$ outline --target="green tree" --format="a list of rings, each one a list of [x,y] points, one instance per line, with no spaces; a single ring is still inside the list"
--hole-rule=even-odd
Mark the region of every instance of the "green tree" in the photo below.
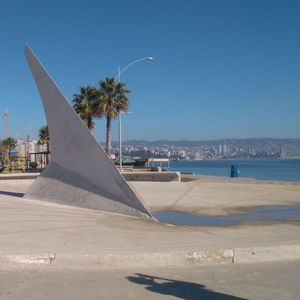
[[[48,125],[44,126],[42,126],[39,130],[39,138],[38,143],[39,145],[43,145],[46,144],[47,146],[46,164],[47,166],[49,162],[48,156],[50,151],[50,141],[49,136]]]
[[[80,87],[80,93],[78,94],[74,94],[73,97],[72,104],[73,102],[73,107],[77,113],[85,123],[89,130],[92,130],[95,126],[93,119],[102,116],[101,112],[99,109],[99,93],[96,87],[88,86],[84,87]]]
[[[126,87],[125,83],[120,82],[116,82],[115,78],[104,78],[106,79],[99,82],[99,108],[98,106],[99,111],[106,116],[106,152],[108,155],[111,154],[112,147],[111,146],[112,119],[118,117],[121,111],[128,111],[129,100],[127,95],[130,91]]]

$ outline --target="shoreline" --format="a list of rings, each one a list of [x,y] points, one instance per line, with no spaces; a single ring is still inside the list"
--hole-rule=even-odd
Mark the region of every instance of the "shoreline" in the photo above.
[[[212,175],[200,174],[191,174],[183,172],[184,173],[180,172],[181,176],[181,179],[192,179],[188,181],[191,181],[201,179],[217,179],[221,180],[225,182],[231,182],[229,183],[239,182],[248,183],[246,182],[252,183],[256,183],[261,184],[259,183],[272,184],[283,184],[300,185],[300,181],[277,180],[267,179],[258,179],[250,177],[244,177],[232,178],[229,176]],[[186,180],[182,180],[183,183]]]
[[[176,171],[182,173],[190,173],[187,175],[214,176],[230,177],[230,166],[235,164],[240,171],[240,176],[237,178],[252,178],[256,180],[288,182],[300,182],[300,159],[256,159],[222,160],[218,159],[216,160],[187,160],[175,161],[171,163],[171,171]]]

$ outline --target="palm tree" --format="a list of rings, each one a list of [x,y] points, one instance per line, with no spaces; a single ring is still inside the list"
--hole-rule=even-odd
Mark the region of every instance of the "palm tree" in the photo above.
[[[17,144],[17,141],[12,137],[8,137],[2,141],[1,145],[2,159],[4,163],[4,172],[11,172],[10,159],[10,151],[16,148]]]
[[[50,152],[49,141],[49,136],[48,125],[44,126],[39,129],[39,138],[38,143],[39,145],[43,145],[46,144],[47,146],[46,164],[47,166],[49,162],[48,156]]]
[[[6,150],[10,151],[16,148],[17,144],[17,141],[12,137],[8,137],[2,141],[2,146],[5,152]]]
[[[95,117],[101,117],[101,113],[99,109],[98,110],[99,104],[99,95],[98,91],[96,87],[88,86],[84,87],[80,87],[80,93],[78,94],[74,94],[73,97],[73,107],[77,113],[85,123],[89,130],[92,130],[95,126],[95,124],[93,120]]]
[[[99,82],[100,87],[99,88],[99,111],[106,116],[107,123],[106,124],[106,152],[108,155],[111,154],[112,147],[111,146],[111,133],[112,119],[118,117],[121,111],[128,111],[129,100],[126,94],[130,92],[126,87],[125,83],[115,81],[115,78],[107,78]]]

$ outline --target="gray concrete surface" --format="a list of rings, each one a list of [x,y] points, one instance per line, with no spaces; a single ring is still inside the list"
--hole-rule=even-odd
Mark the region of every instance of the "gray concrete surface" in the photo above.
[[[204,176],[198,176],[198,180],[187,182],[178,183],[174,182],[167,183],[161,182],[136,182],[132,183],[135,189],[138,193],[142,194],[145,201],[150,206],[152,211],[163,210],[171,210],[198,213],[206,215],[225,215],[240,212],[240,208],[250,207],[262,205],[271,205],[300,204],[300,183],[296,183],[269,181],[259,181],[252,179],[234,179],[222,177]]]
[[[173,266],[234,263],[292,260],[300,258],[300,229],[299,222],[289,222],[281,224],[270,224],[259,223],[251,225],[247,224],[225,228],[219,227],[198,227],[174,226],[137,218],[105,213],[97,211],[20,198],[33,180],[0,181],[0,266],[5,269],[26,268],[79,268],[116,269],[138,267]],[[158,192],[162,193],[161,207],[165,206],[164,201],[171,201],[171,195],[178,197],[181,185],[184,191],[190,183],[164,183],[171,186],[167,197],[159,184],[156,189],[151,183],[143,183],[145,199],[150,207],[159,207],[156,198],[152,199],[148,194],[155,194],[158,198]],[[281,201],[293,202],[296,198],[294,192],[293,185],[283,185]],[[185,192],[184,205],[188,208],[194,207],[196,199]],[[251,205],[252,201],[244,199],[244,205]],[[140,183],[134,186],[142,191]],[[256,190],[252,186],[250,194]],[[225,191],[222,196],[227,200]],[[215,202],[221,204],[219,198]],[[203,199],[201,207],[205,207]],[[230,188],[227,193],[233,193]],[[239,184],[235,182],[237,190]],[[208,190],[212,189],[209,183]],[[148,190],[152,186],[152,192]],[[217,206],[216,211],[220,210]]]
[[[298,300],[300,293],[299,279],[300,275],[300,261],[292,261],[290,262],[230,265],[219,265],[183,268],[154,268],[113,271],[98,271],[86,270],[82,271],[66,270],[53,270],[47,271],[43,270],[23,271],[0,271],[0,298],[4,300],[28,300],[53,299],[57,300],[76,299],[170,299],[207,300],[211,299],[234,300],[242,299],[273,300]]]
[[[90,208],[142,217],[151,217],[151,214],[140,198],[127,183],[106,154],[83,122],[72,107],[28,46],[25,46],[24,52],[41,97],[47,120],[49,131],[49,135],[51,142],[51,162],[27,191],[25,197],[29,199],[36,199],[68,205]]]

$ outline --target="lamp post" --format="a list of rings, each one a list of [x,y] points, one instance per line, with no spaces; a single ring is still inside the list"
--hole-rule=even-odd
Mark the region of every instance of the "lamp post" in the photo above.
[[[130,67],[135,64],[144,60],[153,61],[154,59],[155,58],[149,56],[147,57],[146,57],[133,61],[121,69],[119,65],[118,67],[118,71],[117,78],[118,83],[120,83],[121,79],[121,74]],[[122,149],[121,126],[121,110],[118,115],[119,135],[119,162],[120,174],[122,171]]]

